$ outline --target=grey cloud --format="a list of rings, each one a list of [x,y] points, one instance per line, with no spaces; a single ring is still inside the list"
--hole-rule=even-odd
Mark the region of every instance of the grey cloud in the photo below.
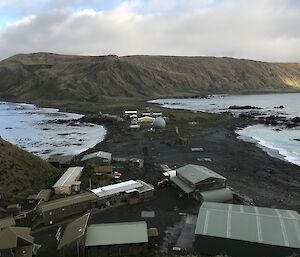
[[[222,1],[218,4],[211,0],[204,1],[192,1],[185,5],[182,1],[177,1],[177,5],[183,7],[173,12],[140,12],[141,1],[135,8],[134,2],[109,11],[99,12],[89,10],[74,14],[67,11],[60,11],[54,10],[37,14],[33,19],[7,27],[0,35],[0,58],[4,58],[16,53],[44,51],[72,54],[93,54],[97,55],[114,53],[119,55],[142,54],[189,55],[231,56],[241,58],[246,58],[270,61],[300,61],[300,30],[298,24],[300,24],[300,6],[293,1],[277,0],[229,1]],[[156,8],[157,1],[153,1],[152,6],[147,3],[148,8]]]

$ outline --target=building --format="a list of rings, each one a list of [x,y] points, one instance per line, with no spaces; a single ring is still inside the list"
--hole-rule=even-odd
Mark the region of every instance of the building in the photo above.
[[[29,195],[27,198],[28,202],[31,204],[36,204],[42,202],[46,202],[50,199],[52,192],[52,190],[48,189],[44,189],[42,190],[37,194]]]
[[[75,220],[67,225],[59,242],[57,249],[59,253],[60,256],[65,257],[73,257],[75,256],[80,257],[84,257],[85,255],[84,251],[85,241],[85,236],[86,230],[88,223],[90,214],[88,213]],[[77,253],[76,255],[74,254]]]
[[[89,218],[90,214],[87,214],[69,223],[66,227],[60,240],[59,241],[57,249],[61,257],[71,257],[75,256],[80,257],[94,257],[109,256],[113,257],[122,256],[145,256],[148,249],[148,245],[156,245],[158,234],[157,228],[151,228],[147,229],[147,225],[145,221],[137,222],[116,223],[98,224],[93,224],[89,225]]]
[[[113,172],[113,166],[111,165],[104,165],[102,166],[93,166],[93,169],[95,173],[108,174],[112,174]]]
[[[228,202],[229,203],[233,201],[233,195],[232,191],[228,188],[222,188],[220,189],[212,190],[201,192],[200,191],[201,197],[201,202],[211,202],[224,203]]]
[[[134,204],[148,199],[153,197],[153,193],[154,187],[151,185],[139,180],[136,181],[132,180],[97,188],[87,192],[58,199],[43,203],[38,206],[38,212],[42,219],[45,225],[49,225],[53,224],[57,221],[66,217],[82,213],[85,213],[92,209],[99,210],[122,204]]]
[[[186,194],[193,197],[198,200],[201,200],[202,197],[200,193],[203,192],[218,189],[226,188],[226,178],[215,172],[203,166],[193,165],[190,164],[182,167],[176,170],[176,176],[172,177],[171,181]]]
[[[33,255],[34,245],[34,238],[30,235],[31,229],[32,228],[24,227],[9,227],[0,231],[0,256],[3,257],[30,257]]]
[[[0,219],[0,231],[8,227],[14,226],[16,225],[15,220],[13,217],[8,217]]]
[[[162,117],[163,116],[162,112],[155,112],[151,115],[153,115],[153,117]]]
[[[145,116],[138,118],[138,120],[139,123],[145,123],[143,124],[149,123],[147,124],[152,124],[155,119],[154,117],[148,116]]]
[[[263,257],[270,256],[275,257],[290,256],[294,253],[300,254],[300,216],[297,212],[288,210],[266,208],[250,206],[237,205],[229,204],[204,202],[200,208],[195,231],[195,247],[200,254],[207,255],[227,254],[227,256],[238,257]]]
[[[96,203],[98,199],[94,193],[90,192],[85,192],[87,193],[83,193],[62,198],[43,203],[38,206],[38,212],[42,219],[45,225],[49,225],[53,224],[59,220],[69,217],[73,215],[84,213],[91,209],[94,202]]]
[[[90,154],[85,155],[81,160],[83,162],[85,162],[85,164],[92,165],[106,165],[111,163],[112,155],[111,153],[102,151],[98,151]]]
[[[74,160],[74,156],[72,155],[65,155],[67,156],[59,155],[51,155],[47,160],[51,165],[57,168],[67,168],[72,164],[70,163]]]
[[[113,257],[124,256],[146,256],[148,249],[148,237],[147,226],[146,222],[143,221],[139,222],[115,223],[97,224],[89,225],[86,232],[85,245],[85,251],[86,257],[105,257],[109,256]]]
[[[138,111],[134,110],[125,110],[124,115],[125,116],[135,115],[133,114],[137,115],[138,113]]]
[[[65,194],[69,195],[73,192],[79,192],[80,190],[80,181],[78,184],[78,179],[79,179],[82,173],[83,167],[72,167],[68,169],[54,185],[53,187],[55,192],[55,194]]]

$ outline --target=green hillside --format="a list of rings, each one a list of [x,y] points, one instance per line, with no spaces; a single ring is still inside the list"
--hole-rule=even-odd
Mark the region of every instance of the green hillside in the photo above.
[[[26,198],[29,194],[36,193],[41,189],[47,187],[52,186],[58,175],[58,171],[45,161],[36,156],[21,149],[7,142],[0,138],[0,179],[1,183],[0,190],[0,194],[3,199],[0,203],[3,206],[10,203],[14,203]]]
[[[135,98],[149,98],[163,96],[178,96],[207,93],[262,91],[282,91],[292,89],[300,89],[300,64],[269,63],[229,58],[201,57],[136,56],[127,56],[123,57],[113,56],[70,56],[45,53],[36,53],[34,54],[22,54],[14,56],[0,62],[0,95],[3,99],[30,100],[58,100],[99,102],[112,97]]]

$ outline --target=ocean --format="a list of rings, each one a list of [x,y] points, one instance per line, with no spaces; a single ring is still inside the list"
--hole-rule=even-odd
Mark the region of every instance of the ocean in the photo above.
[[[34,153],[44,159],[48,158],[50,155],[55,154],[69,155],[78,154],[104,140],[106,133],[105,127],[89,123],[69,122],[68,120],[79,119],[84,116],[80,114],[60,112],[58,109],[48,108],[39,108],[31,104],[4,102],[0,102],[0,136],[4,139],[14,144],[27,151]],[[61,122],[62,119],[66,122]]]
[[[159,104],[166,108],[191,110],[216,113],[221,113],[227,111],[229,106],[244,106],[248,105],[262,108],[259,110],[253,110],[261,112],[265,115],[278,115],[288,117],[286,118],[300,117],[300,93],[286,93],[284,94],[263,94],[241,95],[214,95],[206,99],[193,98],[181,99],[163,99],[153,100],[149,102]],[[300,127],[288,128],[277,125],[276,126],[259,124],[246,127],[237,130],[238,138],[245,141],[254,143],[265,151],[271,156],[285,160],[300,166]],[[234,114],[248,111],[250,110],[229,110]],[[282,105],[285,108],[277,108]]]

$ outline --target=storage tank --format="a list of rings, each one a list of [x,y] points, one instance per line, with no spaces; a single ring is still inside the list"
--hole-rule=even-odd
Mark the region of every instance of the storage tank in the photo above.
[[[160,129],[165,128],[166,124],[166,121],[161,117],[157,117],[153,122],[152,127],[155,129]]]

